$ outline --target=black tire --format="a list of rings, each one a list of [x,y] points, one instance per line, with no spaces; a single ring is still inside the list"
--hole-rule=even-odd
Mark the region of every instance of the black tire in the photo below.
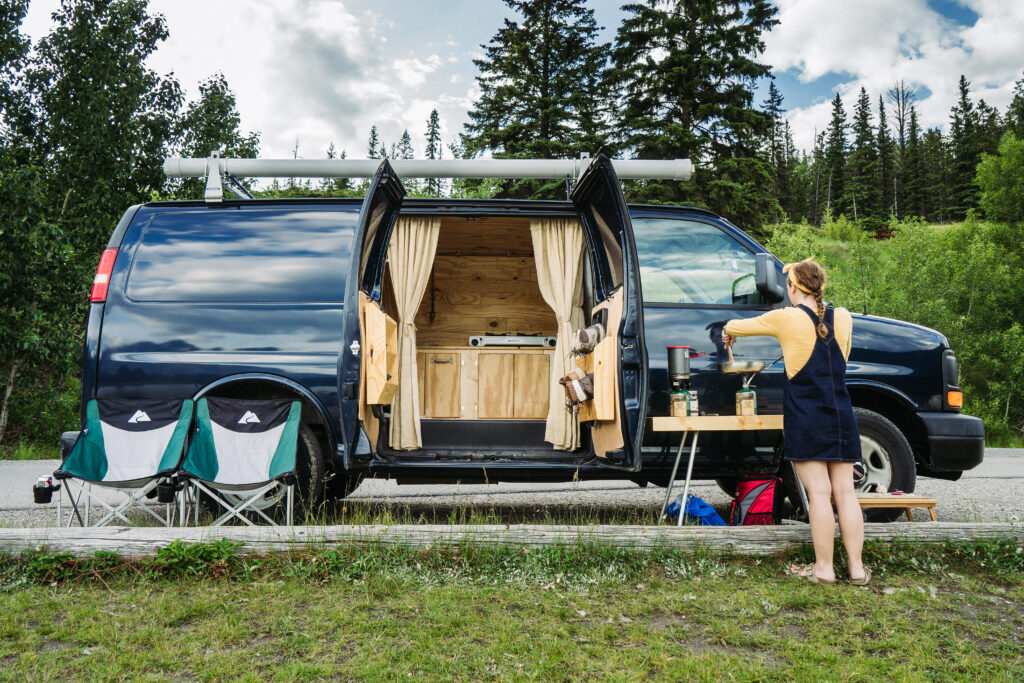
[[[854,408],[861,437],[864,477],[855,478],[855,489],[859,492],[871,484],[882,484],[888,491],[901,490],[907,493],[914,492],[916,485],[916,468],[912,450],[907,439],[895,424],[880,414],[863,408]],[[900,509],[872,509],[866,511],[866,519],[870,522],[893,522],[905,513]]]
[[[345,498],[355,490],[363,480],[365,476],[365,472],[358,471],[352,472],[342,471],[327,483],[326,496],[327,500],[340,500]]]
[[[735,497],[736,493],[737,485],[739,481],[739,477],[724,477],[720,478],[716,478],[715,482],[724,493],[731,497]]]

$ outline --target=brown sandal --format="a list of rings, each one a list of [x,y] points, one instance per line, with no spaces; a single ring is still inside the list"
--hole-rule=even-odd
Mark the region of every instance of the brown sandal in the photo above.
[[[793,564],[789,567],[788,574],[806,582],[813,584],[818,584],[831,585],[835,584],[835,579],[828,580],[818,577],[815,572],[813,563],[801,566]]]
[[[865,573],[863,577],[859,579],[850,578],[849,581],[850,584],[856,586],[867,586],[872,578],[872,574],[870,570],[866,567],[863,568]]]

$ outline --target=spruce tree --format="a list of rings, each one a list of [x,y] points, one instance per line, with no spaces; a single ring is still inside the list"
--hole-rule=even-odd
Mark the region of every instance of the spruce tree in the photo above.
[[[342,177],[336,177],[332,178],[323,178],[318,189],[323,193],[330,196],[352,196],[352,190],[351,179]],[[345,159],[347,155],[344,149],[338,153],[332,140],[326,152],[326,159]]]
[[[862,87],[854,110],[853,133],[853,142],[848,162],[847,190],[850,194],[850,204],[851,210],[855,205],[858,218],[877,217],[880,212],[880,202],[879,185],[877,179],[878,156],[875,137],[871,119],[871,102],[865,88]]]
[[[916,108],[912,103],[909,108],[909,114],[906,132],[906,146],[903,165],[903,181],[902,216],[925,216],[926,210],[924,205],[923,188],[923,175],[921,141],[921,130],[917,116]]]
[[[921,158],[922,216],[927,220],[934,222],[946,222],[962,217],[954,203],[956,196],[955,192],[960,179],[958,174],[956,160],[952,150],[952,145],[948,143],[937,127],[925,132],[921,141]]]
[[[1005,119],[1007,129],[1014,132],[1018,139],[1024,139],[1024,76],[1015,83],[1013,94],[1013,98],[1006,112]]]
[[[442,145],[440,129],[439,115],[436,109],[433,109],[430,114],[427,123],[425,157],[432,160],[441,158],[443,149]],[[440,196],[442,192],[442,182],[440,178],[427,178],[424,189],[427,196]]]
[[[515,12],[519,20],[506,19],[503,26],[485,47],[485,57],[473,61],[480,71],[477,82],[481,95],[470,111],[464,143],[471,154],[487,152],[498,158],[517,157],[549,159],[570,158],[597,151],[606,141],[605,122],[601,110],[609,101],[603,76],[608,56],[608,45],[595,42],[600,28],[585,0],[503,0]],[[500,196],[564,196],[564,183],[557,181],[546,183],[505,181],[500,184]]]
[[[370,131],[367,146],[367,159],[376,159],[384,157],[384,147],[379,138],[377,126],[372,124]]]
[[[879,118],[876,145],[878,155],[877,178],[881,203],[878,218],[885,219],[891,215],[896,215],[898,207],[897,198],[897,186],[895,168],[897,150],[888,125],[885,103],[881,95],[878,97],[878,114]]]
[[[778,212],[777,202],[770,192],[771,170],[760,149],[772,130],[772,117],[753,105],[753,89],[757,80],[769,76],[771,67],[756,60],[764,49],[763,34],[776,24],[777,9],[768,0],[744,0],[718,4],[704,0],[650,0],[625,6],[626,17],[618,30],[613,55],[613,80],[618,90],[617,141],[625,152],[637,158],[692,158],[698,168],[692,183],[652,182],[632,188],[634,197],[645,200],[700,203],[725,214],[746,227],[759,226],[765,217]]]
[[[959,97],[951,112],[950,139],[950,151],[952,155],[952,183],[949,209],[953,218],[962,219],[968,210],[977,205],[977,188],[974,182],[975,169],[980,159],[980,150],[978,142],[979,124],[978,112],[970,98],[969,81],[961,74],[959,82]]]
[[[825,134],[823,180],[825,209],[836,215],[843,213],[847,206],[846,185],[845,181],[847,169],[847,131],[848,125],[845,110],[840,96],[838,92],[832,102],[832,118]]]

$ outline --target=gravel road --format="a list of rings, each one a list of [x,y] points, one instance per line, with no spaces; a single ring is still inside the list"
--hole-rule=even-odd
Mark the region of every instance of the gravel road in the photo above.
[[[574,510],[585,509],[589,515],[598,519],[614,513],[617,518],[635,519],[639,523],[655,520],[665,495],[664,489],[653,486],[641,488],[628,481],[595,481],[561,484],[436,485],[398,486],[393,481],[367,480],[350,496],[350,500],[379,502],[398,507],[439,512],[458,506],[470,506],[498,514],[508,521],[540,521],[565,518]],[[1024,520],[1024,449],[987,449],[983,463],[956,482],[919,478],[915,493],[938,499],[937,514],[940,521],[996,522]],[[55,460],[37,461],[0,461],[0,525],[11,527],[55,525],[55,505],[34,505],[30,489],[38,475],[52,472],[60,463]],[[693,493],[716,507],[723,514],[731,499],[710,482],[698,482],[692,487]],[[113,492],[111,501],[120,495]],[[925,510],[917,512],[927,518]]]

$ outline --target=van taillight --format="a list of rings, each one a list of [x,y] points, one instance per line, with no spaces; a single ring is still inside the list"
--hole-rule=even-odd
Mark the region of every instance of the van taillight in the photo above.
[[[105,302],[107,294],[108,285],[113,268],[117,253],[117,249],[106,249],[102,254],[93,283],[90,298],[90,302]]]

